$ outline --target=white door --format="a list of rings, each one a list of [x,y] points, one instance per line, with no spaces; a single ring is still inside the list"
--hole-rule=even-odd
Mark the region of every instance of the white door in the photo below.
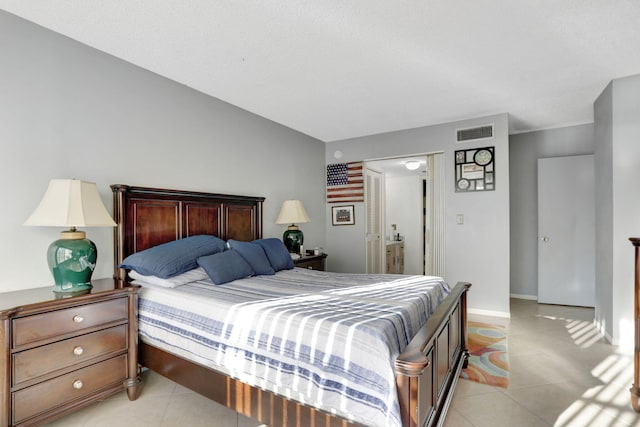
[[[425,209],[425,266],[424,270],[426,275],[432,275],[441,277],[445,277],[445,172],[444,155],[441,153],[427,155],[427,175]]]
[[[594,174],[594,155],[585,155],[542,159],[538,159],[538,302],[543,303],[593,307],[595,302],[595,229]]]
[[[383,208],[384,204],[383,179],[382,173],[371,169],[367,167],[365,173],[366,209],[367,213],[366,220],[366,265],[367,273],[373,274],[384,273],[383,265],[384,243],[383,237],[384,233],[383,227],[384,221],[383,216],[384,212]]]

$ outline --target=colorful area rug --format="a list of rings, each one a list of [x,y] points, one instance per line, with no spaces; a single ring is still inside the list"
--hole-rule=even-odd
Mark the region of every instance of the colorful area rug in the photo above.
[[[465,379],[493,386],[507,388],[509,383],[509,366],[507,350],[507,344],[506,329],[503,327],[482,323],[468,321],[468,343],[470,355],[468,367],[462,370],[460,376]]]

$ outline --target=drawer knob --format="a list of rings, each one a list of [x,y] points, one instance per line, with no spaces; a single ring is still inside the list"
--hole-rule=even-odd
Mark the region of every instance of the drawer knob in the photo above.
[[[73,318],[73,322],[78,323],[80,323],[84,321],[84,317],[80,315],[75,315]]]
[[[73,349],[74,356],[75,355],[79,356],[83,354],[84,350],[81,346],[78,346]]]
[[[78,390],[82,388],[84,384],[83,383],[81,380],[77,380],[73,382],[73,388]]]

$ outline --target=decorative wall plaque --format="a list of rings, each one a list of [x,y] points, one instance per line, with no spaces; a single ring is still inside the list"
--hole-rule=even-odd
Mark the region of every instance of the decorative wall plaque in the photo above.
[[[483,148],[460,150],[455,151],[455,192],[482,191],[490,191],[495,189],[495,158],[494,147],[483,147]]]

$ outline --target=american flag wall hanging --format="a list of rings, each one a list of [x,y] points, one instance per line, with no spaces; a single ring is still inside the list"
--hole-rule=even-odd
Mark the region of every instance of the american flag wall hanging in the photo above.
[[[364,185],[363,162],[351,162],[347,163],[327,164],[327,203],[360,202],[364,202]]]

